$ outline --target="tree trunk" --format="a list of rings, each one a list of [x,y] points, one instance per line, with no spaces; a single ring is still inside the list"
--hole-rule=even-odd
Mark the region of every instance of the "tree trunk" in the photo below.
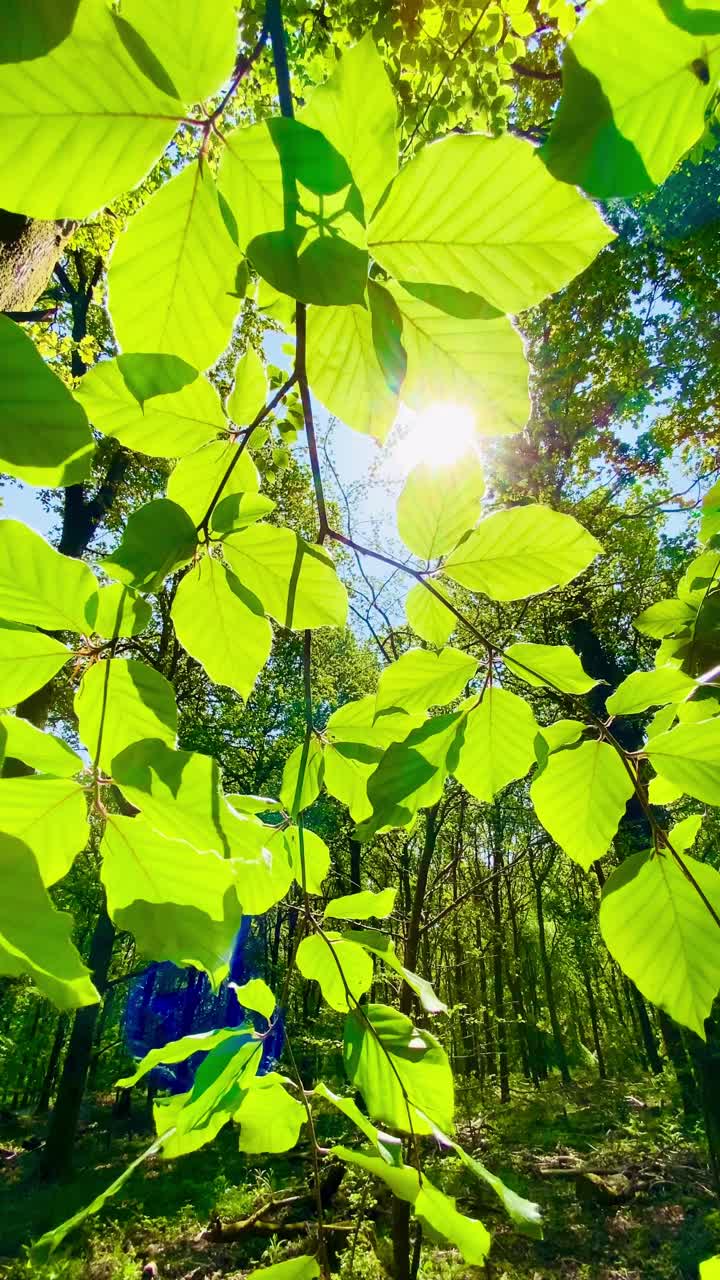
[[[720,1190],[720,1039],[716,1022],[712,1018],[706,1020],[705,1027],[707,1039],[704,1043],[700,1037],[691,1032],[688,1036],[688,1044],[700,1089],[710,1168],[714,1184]]]
[[[690,1058],[686,1049],[681,1029],[664,1010],[658,1008],[658,1019],[665,1048],[673,1067],[681,1095],[684,1115],[687,1120],[696,1119],[701,1110],[701,1101]]]
[[[493,914],[493,975],[494,1007],[496,1026],[500,1096],[501,1104],[510,1103],[509,1071],[507,1035],[507,1028],[505,1016],[503,971],[503,940],[501,898],[501,877],[503,869],[503,862],[500,833],[497,829],[497,808],[495,809],[496,824],[493,842],[492,910]]]
[[[76,224],[70,221],[49,221],[30,219],[25,216],[0,210],[0,311],[22,313],[31,311],[36,300],[47,288],[55,267]]]
[[[571,1077],[557,1009],[551,968],[546,941],[542,895],[543,878],[537,876],[532,852],[530,854],[530,868],[535,890],[537,920],[538,924],[540,953],[545,985],[547,1005],[558,1057],[558,1062],[563,1083],[567,1085],[571,1083]]]
[[[598,1066],[599,1075],[601,1079],[607,1079],[607,1071],[601,1041],[597,1005],[589,971],[586,964],[578,957],[579,963],[586,991],[593,1036],[593,1040]]]
[[[652,1073],[657,1075],[662,1073],[662,1063],[659,1055],[657,1043],[650,1020],[646,1004],[640,992],[634,984],[630,983],[633,997],[637,1011],[644,1049],[648,1064]]]
[[[40,1166],[41,1176],[48,1180],[65,1176],[71,1170],[74,1145],[92,1052],[94,1032],[101,1005],[97,1003],[79,1008],[74,1016],[70,1039]],[[90,945],[89,965],[95,985],[102,999],[107,987],[107,977],[112,955],[115,931],[103,902]]]
[[[62,1014],[58,1020],[54,1038],[35,1110],[37,1115],[47,1114],[68,1025],[68,1018],[66,1014]]]

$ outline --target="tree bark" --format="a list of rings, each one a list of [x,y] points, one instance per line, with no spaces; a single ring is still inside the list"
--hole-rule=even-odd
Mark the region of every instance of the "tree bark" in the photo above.
[[[496,1026],[500,1096],[501,1104],[510,1103],[509,1069],[506,1019],[505,1014],[503,968],[503,926],[501,905],[501,877],[503,869],[503,860],[501,842],[501,832],[498,826],[499,816],[496,807],[493,827],[492,900],[493,922],[493,975],[494,1007]]]
[[[62,1014],[58,1020],[54,1038],[35,1110],[37,1115],[42,1115],[47,1113],[68,1026],[68,1018],[66,1014]]]
[[[71,1034],[40,1165],[41,1176],[47,1180],[56,1179],[67,1175],[71,1171],[74,1145],[91,1057],[95,1027],[102,1004],[97,1003],[79,1008],[74,1016]],[[106,990],[115,934],[115,930],[103,902],[90,943],[89,965],[94,983],[102,999]]]
[[[558,1062],[563,1083],[567,1085],[572,1082],[556,1004],[551,965],[547,949],[542,894],[542,886],[544,878],[537,875],[533,854],[531,851],[529,857],[531,876],[535,887],[536,911],[538,924],[540,953],[545,985],[547,1005],[558,1057]]]
[[[49,221],[30,219],[25,216],[0,210],[0,312],[29,312],[38,298],[46,289],[67,242],[77,224],[70,221]]]

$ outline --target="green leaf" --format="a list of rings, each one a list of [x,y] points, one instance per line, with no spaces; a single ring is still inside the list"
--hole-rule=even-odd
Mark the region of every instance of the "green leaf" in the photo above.
[[[546,763],[547,755],[566,746],[570,746],[579,741],[586,727],[582,722],[571,719],[560,719],[547,726],[539,726],[539,733],[546,749],[544,753],[539,749],[536,741],[536,753],[541,764]]]
[[[315,1084],[313,1092],[317,1096],[327,1101],[350,1120],[377,1148],[382,1158],[389,1164],[398,1167],[402,1165],[402,1139],[395,1135],[389,1135],[376,1128],[361,1111],[352,1098],[334,1094],[323,1081]]]
[[[41,773],[62,778],[69,778],[83,770],[84,762],[70,746],[61,738],[47,732],[42,731],[29,721],[15,715],[0,715],[0,729],[5,731],[5,755],[22,761]],[[0,794],[2,794],[2,783],[0,779]]]
[[[297,953],[297,966],[304,978],[318,982],[325,1000],[330,1007],[341,1012],[346,1012],[355,1006],[372,985],[373,975],[373,961],[363,948],[333,932],[328,932],[322,938],[318,933],[302,938]]]
[[[525,426],[530,413],[527,361],[521,336],[505,315],[490,319],[463,318],[450,315],[425,300],[398,286],[389,286],[402,318],[402,342],[407,354],[407,374],[400,393],[405,404],[419,411],[436,402],[469,404],[474,412],[477,429],[481,434],[502,435],[517,433]]]
[[[131,353],[97,363],[84,377],[76,393],[94,427],[132,450],[154,457],[175,458],[197,449],[228,428],[218,393],[210,383],[190,366],[174,356],[135,354]]]
[[[224,137],[225,147],[220,167],[220,185],[236,223],[237,239],[260,274],[275,288],[308,303],[333,304],[364,303],[368,262],[362,225],[347,208],[351,174],[343,158],[320,133],[293,119],[273,117],[257,125],[241,126]]]
[[[30,62],[0,65],[0,115],[12,144],[5,154],[2,178],[4,208],[39,219],[84,218],[139,183],[163,151],[185,113],[177,100],[154,86],[123,41],[123,25],[101,0],[81,0],[70,35],[49,53]]]
[[[42,881],[34,854],[28,845],[14,835],[3,832],[0,836],[0,867],[3,889],[0,899],[0,973],[16,977],[22,974],[30,976],[38,988],[61,1010],[72,1009],[96,1003],[99,998],[87,969],[71,940],[73,920],[70,914],[56,910]]]
[[[156,1126],[160,1132],[169,1126],[167,1121],[174,1122],[176,1132],[163,1144],[162,1159],[172,1159],[200,1148],[212,1140],[238,1108],[247,1090],[253,1083],[260,1060],[261,1044],[246,1033],[236,1032],[235,1037],[213,1048],[197,1070],[193,1086],[188,1093],[156,1105],[154,1110]]]
[[[702,815],[692,815],[673,825],[669,833],[670,844],[676,852],[684,852],[691,848],[695,841],[702,825],[703,819]]]
[[[300,117],[303,123],[319,131],[345,157],[362,197],[367,222],[397,170],[398,142],[396,132],[397,105],[390,80],[370,34],[366,33],[353,48],[346,50],[329,79],[314,90]]]
[[[368,237],[371,253],[390,274],[401,280],[452,286],[479,294],[503,312],[517,312],[534,305],[561,288],[587,267],[613,236],[592,204],[570,187],[554,179],[543,166],[531,144],[510,135],[492,139],[478,134],[455,135],[423,148],[399,173],[384,203],[370,225]]]
[[[418,582],[409,591],[405,601],[405,609],[408,625],[425,641],[438,647],[445,646],[457,624],[455,616],[422,582]],[[434,590],[444,597],[445,589],[437,582],[433,582]]]
[[[243,1006],[261,1014],[269,1022],[275,1010],[276,1002],[274,994],[263,980],[259,978],[253,978],[241,985],[231,984],[239,1002]]]
[[[215,511],[230,497],[255,492],[259,489],[258,472],[247,450],[238,455],[238,445],[230,440],[217,440],[209,443],[182,458],[173,469],[168,482],[167,497],[185,509],[196,527],[203,520],[224,479],[230,465],[237,459],[229,476],[222,489],[222,497]]]
[[[720,480],[717,480],[710,490],[704,496],[702,502],[702,513],[699,538],[701,542],[709,542],[711,538],[716,537],[720,532]]]
[[[672,726],[676,719],[678,708],[673,705],[662,707],[653,715],[646,729],[646,738],[650,739],[667,730]],[[707,718],[705,715],[698,718]]]
[[[438,467],[423,463],[418,465],[411,471],[399,496],[397,506],[398,530],[403,541],[410,551],[422,559],[432,560],[453,549],[463,535],[475,525],[480,513],[480,501],[486,486],[482,469],[474,454],[468,454],[448,466]]]
[[[700,1263],[700,1280],[720,1280],[720,1255],[716,1255]]]
[[[467,682],[473,678],[478,666],[477,660],[457,649],[447,648],[436,654],[419,648],[409,650],[382,671],[376,697],[376,719],[380,718],[380,713],[389,710],[410,713],[426,711],[430,706],[443,706],[450,703],[461,694]]]
[[[453,1077],[446,1054],[435,1037],[428,1030],[417,1028],[404,1014],[383,1005],[366,1004],[350,1013],[345,1020],[344,1061],[347,1078],[361,1093],[371,1119],[389,1124],[400,1132],[429,1133],[433,1124],[452,1133],[454,1100]]]
[[[600,911],[600,926],[606,945],[619,965],[649,1000],[662,1008],[678,1022],[705,1038],[704,1024],[720,985],[720,952],[717,926],[696,888],[670,855],[632,854],[609,877],[603,889]],[[687,855],[681,860],[716,913],[720,914],[720,872]]]
[[[210,530],[223,536],[243,529],[270,514],[275,508],[275,502],[263,495],[251,492],[231,494],[221,499],[213,511],[210,521]]]
[[[5,24],[0,34],[0,62],[18,62],[36,58],[50,51],[70,34],[75,18],[79,0],[73,0],[59,8],[55,0],[26,0],[25,4],[12,15],[12,21]]]
[[[449,577],[474,591],[480,591],[496,600],[516,600],[567,584],[588,566],[602,550],[600,543],[570,516],[541,505],[531,504],[497,512],[486,517],[462,544],[446,560],[442,571]]]
[[[131,636],[139,634],[146,629],[152,619],[152,609],[148,602],[130,588],[119,582],[99,587],[98,592],[97,609],[93,618],[88,618],[95,633],[108,638]]]
[[[560,847],[586,870],[606,853],[616,833],[628,800],[633,792],[633,784],[615,748],[599,740],[583,742],[578,746],[551,754],[545,767],[532,784],[530,794],[538,819]]]
[[[672,783],[657,775],[649,781],[648,788],[648,799],[651,804],[663,806],[674,803],[681,798],[684,793],[683,788]]]
[[[386,713],[374,722],[375,696],[369,695],[362,699],[346,704],[331,715],[325,730],[325,764],[324,781],[327,791],[346,805],[355,822],[361,822],[372,814],[372,806],[367,797],[367,783],[391,743],[403,740],[414,726],[422,721],[423,716],[410,716],[401,711],[391,714]]]
[[[67,647],[54,638],[19,624],[0,623],[0,706],[14,706],[51,680],[72,655]]]
[[[118,344],[124,352],[154,352],[179,356],[201,371],[211,365],[229,343],[240,302],[234,293],[238,254],[222,216],[213,175],[199,161],[189,165],[157,189],[144,206],[133,216],[115,244],[108,275],[109,307]]]
[[[328,626],[344,626],[347,612],[347,593],[336,572],[332,559],[324,549],[306,541],[293,530],[269,525],[261,522],[227,537],[223,543],[224,553],[242,584],[258,596],[265,610],[283,626],[296,630]]]
[[[694,621],[696,611],[687,603],[677,598],[673,598],[658,602],[642,612],[633,622],[634,627],[643,634],[659,640],[681,632]]]
[[[0,464],[3,472],[33,485],[52,487],[82,482],[90,475],[90,461],[94,447],[85,412],[62,381],[52,372],[22,328],[6,316],[0,315]]]
[[[381,959],[388,967],[401,976],[418,997],[424,1009],[431,1014],[447,1012],[447,1007],[435,993],[430,982],[403,966],[396,953],[394,944],[391,938],[377,930],[369,929],[355,929],[344,933],[344,937],[358,944]]]
[[[159,1065],[170,1065],[184,1061],[199,1052],[209,1052],[216,1047],[237,1038],[240,1030],[236,1027],[225,1027],[217,1030],[195,1033],[170,1041],[163,1046],[151,1049],[140,1061],[131,1075],[118,1079],[115,1083],[116,1088],[124,1089],[133,1087],[154,1068]]]
[[[380,1178],[388,1185],[395,1196],[412,1204],[415,1214],[432,1233],[449,1241],[457,1247],[465,1260],[472,1265],[482,1266],[490,1248],[491,1237],[482,1223],[458,1212],[454,1199],[434,1187],[424,1173],[421,1180],[418,1170],[409,1166],[394,1168],[377,1158],[336,1145],[331,1153],[346,1162],[355,1165]]]
[[[78,720],[79,734],[93,761],[98,760],[101,768],[108,772],[112,771],[114,758],[129,745],[148,738],[158,739],[169,745],[174,744],[177,730],[177,713],[173,688],[163,675],[143,662],[133,659],[112,658],[99,661],[86,670],[75,697],[75,710]]]
[[[163,0],[122,0],[122,15],[134,28],[150,48],[174,87],[175,95],[184,102],[195,103],[214,94],[232,74],[237,40],[237,20],[232,0],[214,0],[211,21],[203,0],[181,0],[173,5],[172,21],[168,21],[167,7]]]
[[[254,815],[271,812],[281,812],[283,807],[280,801],[269,797],[232,793],[225,796],[226,800],[236,812],[245,814]]]
[[[318,895],[323,893],[323,882],[330,870],[331,860],[329,849],[324,840],[314,832],[303,826],[303,849],[305,868],[305,886],[308,892]],[[284,830],[283,834],[287,854],[294,878],[301,887],[303,883],[302,864],[300,849],[300,826],[292,825]]]
[[[658,774],[669,783],[680,788],[689,795],[713,805],[720,804],[720,720],[712,718],[697,723],[681,724],[655,737],[645,745],[645,751]]]
[[[479,801],[490,803],[498,792],[511,782],[524,777],[535,762],[535,741],[538,729],[532,709],[524,699],[506,690],[489,686],[485,692],[479,705],[467,714],[457,748],[457,762],[454,773],[459,782]]]
[[[284,830],[247,819],[244,827],[231,832],[233,861],[238,881],[238,889],[245,912],[252,915],[264,913],[285,897],[294,877],[299,880],[298,867],[292,856],[292,829]],[[318,850],[313,842],[317,840],[324,850],[329,865],[329,856],[323,842],[311,833],[305,832],[308,870],[308,887],[311,880],[314,857]]]
[[[207,555],[180,582],[172,606],[171,615],[178,639],[188,653],[201,663],[213,683],[229,686],[247,700],[258,675],[270,655],[273,633],[257,598],[240,583],[237,578],[216,559]]]
[[[706,109],[715,91],[720,67],[717,40],[711,43],[678,28],[663,11],[664,6],[649,0],[639,0],[629,8],[622,0],[607,0],[580,23],[567,46],[563,60],[563,94],[543,156],[550,171],[567,182],[576,183],[596,197],[633,195],[663,181],[704,130]]]
[[[607,711],[613,716],[637,714],[653,706],[677,702],[685,698],[697,688],[696,682],[692,678],[676,668],[667,666],[648,671],[637,671],[630,674],[606,700]]]
[[[511,645],[504,651],[503,659],[509,671],[533,687],[549,687],[568,694],[585,694],[598,684],[599,680],[587,674],[578,655],[567,645],[550,645],[520,642]]]
[[[233,1118],[240,1125],[239,1150],[251,1154],[284,1152],[293,1149],[297,1143],[302,1126],[306,1119],[306,1113],[304,1105],[289,1095],[284,1087],[282,1077],[273,1072],[258,1078],[246,1094]]]
[[[464,1151],[457,1143],[443,1136],[443,1140],[456,1152],[464,1166],[478,1178],[491,1187],[500,1200],[510,1218],[523,1233],[535,1239],[542,1239],[543,1235],[540,1206],[536,1203],[523,1198],[504,1183],[501,1178],[491,1172],[481,1161]]]
[[[108,912],[119,930],[133,933],[139,953],[152,961],[171,961],[180,968],[189,965],[206,971],[215,990],[227,975],[229,958],[242,915],[232,863],[215,853],[199,853],[190,847],[159,836],[143,819],[109,815],[101,848],[103,860],[102,879],[107,893]]]
[[[22,522],[5,518],[0,521],[0,614],[6,619],[16,622],[32,624],[49,629],[66,629],[79,632],[87,631],[87,610],[95,606],[97,583],[90,569],[79,560],[59,553],[44,538]]]
[[[0,811],[2,815],[2,829],[28,846],[35,857],[37,869],[43,884],[48,887],[64,877],[76,856],[87,846],[89,835],[85,794],[78,784],[64,778],[19,777],[0,779]],[[81,764],[75,756],[76,768]],[[57,741],[46,736],[49,742]],[[12,742],[12,733],[7,738]]]
[[[384,919],[393,913],[398,890],[394,888],[387,888],[377,892],[367,890],[331,899],[324,911],[324,918],[349,920]]]
[[[131,513],[125,526],[120,544],[110,556],[101,561],[101,566],[109,575],[127,586],[146,592],[154,593],[159,590],[167,576],[190,561],[197,547],[197,534],[190,518],[184,509],[166,497],[147,503]]]
[[[226,404],[226,410],[229,417],[237,426],[248,426],[264,406],[267,395],[267,378],[263,362],[252,347],[248,347],[237,363],[235,369],[233,386]]]
[[[293,1258],[266,1268],[254,1269],[248,1276],[248,1280],[313,1280],[320,1275],[320,1268],[316,1258],[308,1256]]]
[[[330,413],[358,432],[374,436],[380,443],[384,442],[396,419],[399,407],[397,389],[390,386],[381,356],[377,349],[371,293],[369,309],[362,305],[310,307],[307,320],[307,372],[312,391]]]
[[[284,807],[292,817],[297,817],[298,813],[312,804],[319,795],[323,780],[324,766],[323,748],[318,738],[312,736],[309,741],[298,744],[284,764],[280,798]]]
[[[448,773],[453,773],[457,765],[458,746],[465,717],[463,712],[433,717],[411,732],[404,741],[390,746],[368,781],[367,792],[372,815],[357,828],[356,837],[365,842],[383,828],[410,826],[420,809],[432,806],[440,799]]]

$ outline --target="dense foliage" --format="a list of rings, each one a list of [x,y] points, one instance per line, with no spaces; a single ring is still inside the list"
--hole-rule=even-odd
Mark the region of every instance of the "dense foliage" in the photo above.
[[[182,1091],[153,1099],[154,1140],[95,1200],[34,1243],[40,1260],[122,1187],[141,1160],[170,1160],[205,1147],[232,1121],[243,1153],[287,1153],[306,1137],[316,1219],[305,1249],[256,1274],[292,1280],[335,1273],[324,1191],[328,1167],[363,1171],[392,1192],[394,1264],[399,1280],[418,1273],[422,1233],[449,1243],[471,1268],[486,1262],[492,1235],[427,1169],[438,1146],[491,1189],[518,1230],[541,1235],[541,1213],[457,1140],[456,1076],[492,1077],[507,1103],[514,1069],[538,1084],[554,1066],[567,1083],[579,1059],[605,1076],[630,1054],[659,1071],[658,1028],[688,1109],[702,1107],[713,1177],[720,1175],[720,1105],[713,1003],[720,987],[720,874],[714,849],[720,793],[719,635],[720,503],[717,413],[717,172],[712,119],[720,65],[720,2],[598,0],[581,19],[565,0],[463,6],[340,4],[332,14],[274,0],[238,15],[231,0],[147,0],[29,3],[0,32],[1,203],[20,228],[51,226],[54,250],[43,240],[44,279],[21,304],[0,275],[0,468],[37,493],[60,527],[57,547],[21,519],[0,519],[0,859],[0,964],[9,1019],[27,1019],[19,1052],[7,1049],[8,1093],[48,1106],[66,1052],[41,1164],[48,1178],[68,1170],[89,1071],[98,1075],[104,1023],[123,1023],[115,995],[150,961],[192,971],[238,1015],[151,1045],[132,1071],[109,1059],[120,1090],[191,1061]],[[456,458],[414,464],[397,497],[395,530],[361,542],[329,445],[317,437],[322,413],[384,445],[402,414],[471,405],[477,438]],[[672,535],[662,521],[681,467],[701,519]],[[238,936],[250,922],[259,958],[245,981],[227,984]],[[46,1064],[24,1061],[27,1033],[49,1040]],[[326,1028],[319,1071],[305,1044],[313,1020]],[[344,1117],[341,1141],[320,1137],[329,1112]]]

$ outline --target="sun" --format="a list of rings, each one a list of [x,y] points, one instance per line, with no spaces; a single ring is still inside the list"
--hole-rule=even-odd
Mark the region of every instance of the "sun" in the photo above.
[[[477,454],[477,438],[474,413],[468,406],[454,402],[436,402],[417,414],[406,409],[398,423],[398,428],[401,433],[392,452],[393,469],[405,474],[418,464],[424,464],[438,468],[456,463],[460,458],[469,453]]]

